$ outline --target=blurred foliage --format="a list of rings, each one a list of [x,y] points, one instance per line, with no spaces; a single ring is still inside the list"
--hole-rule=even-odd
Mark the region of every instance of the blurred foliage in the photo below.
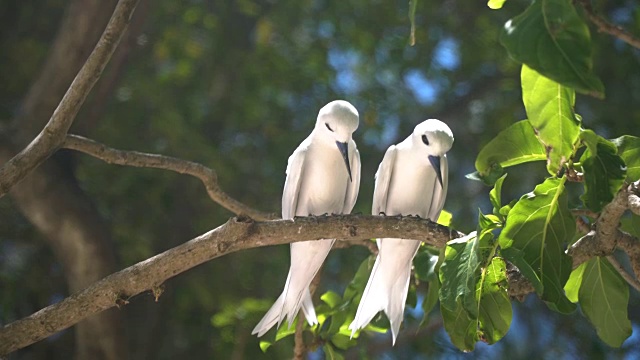
[[[507,56],[526,62],[498,43],[504,23],[524,12],[539,11],[540,4],[560,2],[549,0],[533,3],[491,1],[494,12],[483,2],[321,0],[239,1],[160,0],[138,10],[147,12],[142,30],[135,37],[123,71],[107,71],[100,82],[114,81],[116,85],[104,100],[93,97],[76,121],[86,135],[114,147],[160,153],[200,162],[216,169],[222,187],[236,198],[264,211],[279,212],[287,157],[312,128],[318,109],[332,99],[343,98],[355,104],[362,121],[354,136],[361,153],[363,178],[355,212],[369,213],[375,170],[387,146],[404,138],[420,120],[436,117],[448,123],[457,139],[450,153],[450,189],[445,208],[453,214],[452,226],[464,232],[485,231],[490,252],[479,251],[477,279],[502,266],[488,257],[498,251],[493,231],[501,226],[521,195],[532,190],[550,174],[540,162],[524,164],[510,152],[486,152],[485,167],[479,168],[481,149],[502,131],[516,131],[528,145],[520,153],[540,155],[538,139],[528,127],[531,108],[522,102],[521,65]],[[436,303],[440,285],[437,274],[443,254],[423,246],[416,260],[416,280],[411,285],[407,315],[396,346],[391,349],[385,316],[380,316],[353,343],[341,327],[354,312],[371,266],[366,248],[335,249],[326,261],[315,301],[319,314],[344,316],[344,320],[326,316],[321,327],[309,329],[314,336],[313,358],[413,358],[435,356],[512,358],[532,358],[640,356],[637,326],[640,316],[637,292],[630,291],[628,315],[636,332],[617,349],[607,346],[579,312],[564,317],[551,311],[534,295],[513,306],[513,323],[505,336],[501,327],[489,337],[502,340],[490,347],[479,341],[479,333],[471,334],[474,353],[462,354],[450,339]],[[215,260],[168,281],[157,305],[149,294],[135,297],[125,309],[131,358],[291,358],[292,335],[274,343],[274,330],[265,336],[263,344],[249,332],[281,290],[288,267],[288,246],[248,250]],[[222,224],[231,214],[210,201],[198,180],[158,170],[115,167],[78,154],[73,155],[77,180],[110,223],[121,269]],[[5,196],[0,203],[0,322],[5,323],[29,314],[66,295],[63,272],[45,243]],[[20,109],[20,101],[40,68],[68,1],[62,0],[33,1],[7,0],[0,3],[0,67],[0,95],[0,130]],[[636,134],[640,118],[640,53],[622,42],[591,29],[592,58],[581,48],[577,50],[583,71],[590,71],[605,84],[606,100],[579,95],[574,111],[584,118],[570,126],[592,129],[603,139]],[[598,12],[634,33],[640,33],[640,9],[634,1],[595,3]],[[509,166],[509,180],[497,202],[486,195],[488,188],[463,176],[477,169],[481,175],[493,168],[492,185]],[[605,153],[631,163],[638,139],[627,137],[614,142],[618,153]],[[530,68],[540,71],[546,84],[571,87],[575,83],[528,63]],[[73,340],[67,332],[33,346],[63,349]],[[566,185],[567,207],[578,207],[583,189]],[[476,294],[477,283],[461,284],[470,304],[484,300]],[[592,199],[599,204],[617,180],[610,178]],[[499,297],[499,281],[484,283],[480,289]],[[91,103],[106,102],[103,113],[91,113]],[[567,161],[559,155],[549,169],[555,172]],[[51,358],[68,358],[69,351],[49,352]],[[581,90],[599,92],[593,78]],[[36,353],[27,348],[15,356],[26,359]],[[409,46],[412,22],[415,26],[415,46]],[[486,214],[476,230],[478,208]],[[547,39],[548,33],[521,36]],[[584,27],[579,24],[580,41],[584,42]],[[416,8],[409,21],[410,3]],[[465,306],[453,308],[464,315]],[[593,322],[593,313],[583,310]]]

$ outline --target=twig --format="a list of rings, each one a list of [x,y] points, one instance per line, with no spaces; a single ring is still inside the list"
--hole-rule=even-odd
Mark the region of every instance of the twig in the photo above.
[[[350,241],[382,237],[419,239],[433,246],[442,247],[453,237],[459,237],[464,235],[428,220],[412,217],[390,216],[335,215],[298,218],[294,220],[278,220],[263,222],[255,222],[245,218],[233,218],[223,225],[187,242],[111,275],[72,295],[27,317],[9,324],[0,329],[0,356],[24,347],[69,327],[87,317],[115,306],[119,299],[126,299],[159,286],[168,279],[209,260],[242,250],[264,246],[325,238],[334,238],[344,241]]]
[[[90,91],[100,77],[104,69],[127,27],[134,10],[139,0],[120,0],[117,5],[111,18],[99,41],[85,63],[80,70],[48,122],[42,130],[31,143],[0,168],[0,197],[4,196],[12,186],[19,182],[57,150],[64,140],[66,135],[78,112]]]
[[[610,23],[606,20],[597,14],[595,12],[591,5],[590,0],[576,0],[583,8],[587,16],[597,27],[599,32],[604,32],[616,37],[634,47],[640,49],[640,40],[632,35],[621,27]]]
[[[640,283],[633,275],[629,274],[623,266],[618,261],[613,255],[608,255],[607,258],[621,276],[626,280],[628,284],[635,288],[636,290],[640,291]]]
[[[269,220],[277,218],[274,214],[264,213],[254,209],[232,198],[219,187],[215,171],[201,164],[181,159],[161,155],[144,153],[133,151],[126,151],[114,149],[90,139],[71,134],[67,136],[61,148],[70,149],[85,153],[108,163],[126,166],[152,168],[168,170],[193,176],[202,181],[210,198],[217,203],[237,215],[244,215],[256,220]]]

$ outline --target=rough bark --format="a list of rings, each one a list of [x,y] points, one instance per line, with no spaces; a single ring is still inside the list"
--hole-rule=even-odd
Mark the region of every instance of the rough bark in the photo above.
[[[4,164],[1,172],[9,176],[0,176],[0,197],[10,189],[12,198],[19,209],[46,238],[64,269],[69,288],[73,293],[114,271],[115,265],[108,230],[89,200],[77,186],[71,174],[53,159],[37,169],[16,186],[12,186],[56,150],[70,126],[84,99],[99,76],[124,30],[137,1],[121,1],[125,6],[110,24],[110,28],[97,46],[98,40],[114,10],[117,0],[74,0],[70,1],[48,56],[44,61],[42,69],[25,96],[7,135],[12,142],[3,141],[0,151],[0,163]],[[120,313],[106,312],[81,322],[75,329],[77,359],[125,359],[127,353]],[[27,156],[19,157],[21,161],[5,164],[44,127],[43,131],[27,149]],[[82,67],[94,47],[92,58]]]
[[[294,220],[277,220],[265,222],[255,222],[246,218],[233,218],[221,226],[185,243],[109,276],[57,303],[41,310],[28,317],[9,324],[0,329],[0,355],[6,354],[33,343],[71,326],[85,318],[116,306],[125,305],[129,298],[145,291],[158,291],[164,281],[206,261],[241,250],[257,247],[281,244],[312,239],[333,238],[349,241],[373,238],[377,236],[401,238],[418,239],[439,247],[444,246],[448,240],[463,235],[458,232],[424,219],[413,217],[391,217],[352,215],[339,215],[302,218]]]

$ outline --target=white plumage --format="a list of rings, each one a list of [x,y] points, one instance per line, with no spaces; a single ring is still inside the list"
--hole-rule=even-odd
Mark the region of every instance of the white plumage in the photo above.
[[[313,131],[298,147],[288,159],[287,175],[282,198],[282,219],[292,219],[296,216],[331,214],[348,214],[353,209],[359,189],[360,179],[360,156],[352,137],[359,124],[358,112],[349,102],[337,100],[324,106],[320,111]],[[301,307],[309,324],[314,325],[318,323],[309,290],[309,285],[324,261],[336,239],[324,239],[313,241],[291,243],[291,261],[289,273],[282,293],[271,308],[253,330],[252,334],[262,335],[275,325],[279,326],[286,316],[290,327]]]
[[[373,201],[372,214],[377,215],[381,213],[388,215],[416,215],[436,221],[443,207],[448,187],[448,165],[446,153],[452,146],[453,136],[448,126],[439,120],[431,119],[418,124],[411,135],[400,143],[389,147],[377,171]],[[365,327],[379,311],[384,311],[389,318],[392,332],[392,340],[394,345],[402,321],[409,285],[412,260],[422,242],[415,240],[384,238],[377,240],[379,252],[353,322],[348,326],[354,335],[356,331]]]

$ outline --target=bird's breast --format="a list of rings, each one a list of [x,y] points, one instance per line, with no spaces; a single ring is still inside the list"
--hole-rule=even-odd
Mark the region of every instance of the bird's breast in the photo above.
[[[410,166],[416,164],[410,164],[406,166],[402,164],[396,164],[400,165],[394,170],[390,181],[387,202],[386,215],[417,215],[426,218],[431,208],[433,195],[435,186],[440,186],[437,180],[435,172],[433,169],[423,166]]]
[[[305,216],[310,214],[317,215],[337,213],[342,213],[344,207],[345,199],[349,178],[345,163],[336,146],[336,150],[309,154],[309,162],[305,164],[304,173],[299,193],[298,206],[296,210],[296,215],[301,216]]]

